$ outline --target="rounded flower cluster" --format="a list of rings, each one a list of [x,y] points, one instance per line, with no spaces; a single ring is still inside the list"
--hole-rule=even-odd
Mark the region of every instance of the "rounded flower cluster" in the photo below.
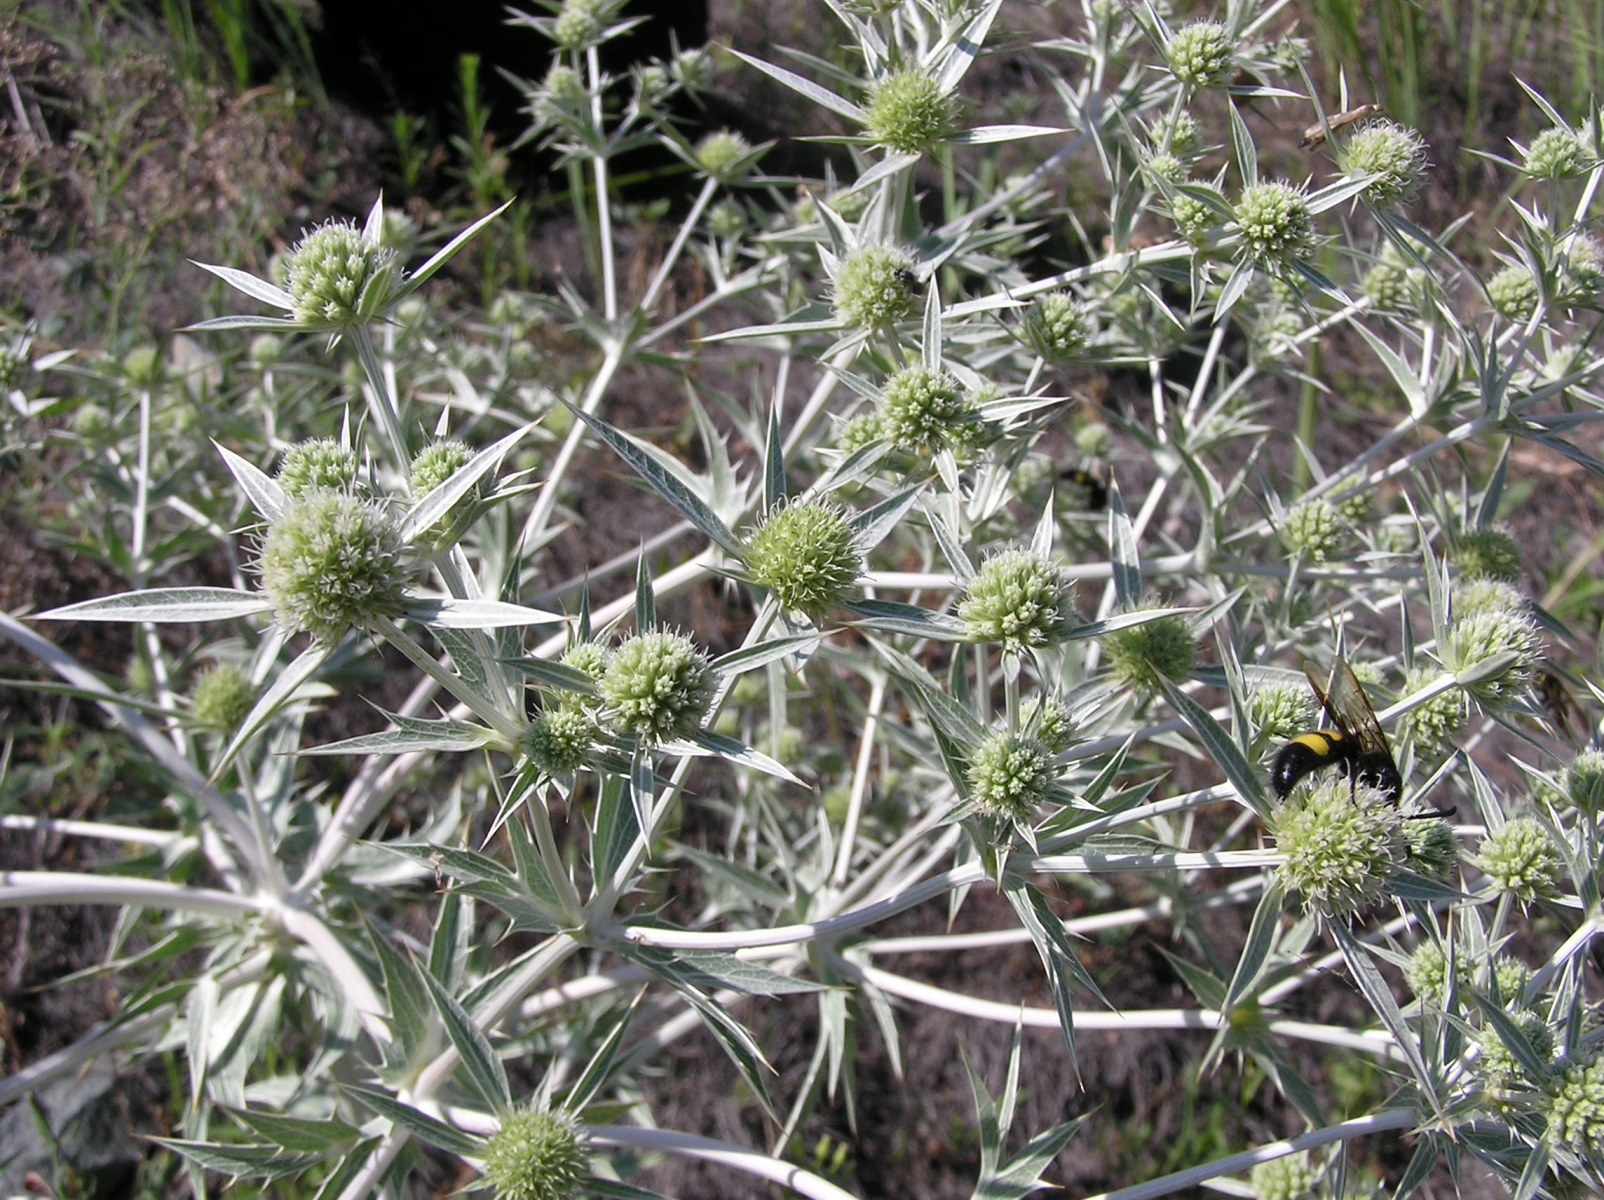
[[[1595,817],[1604,810],[1604,754],[1595,749],[1587,749],[1576,755],[1564,773],[1564,793],[1579,811]]]
[[[555,64],[549,70],[539,90],[533,98],[531,112],[537,123],[543,126],[554,125],[581,112],[587,100],[585,86],[577,73],[567,65]]]
[[[446,481],[473,457],[473,452],[466,444],[454,439],[442,439],[426,446],[415,455],[410,465],[409,486],[413,495],[421,497]]]
[[[1271,681],[1260,685],[1253,693],[1250,702],[1250,710],[1254,724],[1261,734],[1270,738],[1283,739],[1307,729],[1312,718],[1312,704],[1308,688],[1300,683]]]
[[[1074,434],[1074,444],[1081,453],[1094,457],[1107,457],[1112,444],[1112,436],[1109,426],[1101,422],[1093,421],[1081,426]]]
[[[1227,28],[1218,22],[1204,20],[1191,23],[1177,30],[1165,50],[1165,56],[1171,71],[1179,82],[1193,88],[1217,88],[1230,80],[1233,67],[1234,42]]]
[[[1360,283],[1361,289],[1376,307],[1383,310],[1398,310],[1418,305],[1425,294],[1426,271],[1390,242],[1383,247],[1376,263],[1362,275]]]
[[[910,366],[900,370],[884,384],[878,413],[882,434],[897,446],[915,451],[938,450],[963,441],[972,428],[971,413],[960,382],[950,373],[919,366]]]
[[[1307,256],[1315,246],[1313,220],[1305,194],[1285,183],[1265,182],[1245,189],[1236,206],[1234,215],[1240,230],[1244,258],[1261,265],[1281,264]]]
[[[1412,708],[1400,718],[1400,729],[1411,737],[1422,753],[1433,753],[1464,726],[1468,716],[1465,693],[1457,687],[1453,687]],[[1411,695],[1435,681],[1443,672],[1425,664],[1419,664],[1406,674],[1403,695]]]
[[[600,681],[606,672],[609,653],[606,647],[598,642],[577,642],[566,649],[562,660],[563,664],[587,674],[593,681]]]
[[[565,704],[534,716],[525,734],[524,749],[530,760],[543,771],[552,774],[568,773],[581,765],[591,744],[593,728],[590,716],[578,704]]]
[[[1311,1162],[1307,1152],[1298,1152],[1256,1164],[1252,1169],[1250,1179],[1255,1200],[1296,1200],[1312,1192],[1319,1180],[1319,1173]]]
[[[315,487],[302,494],[270,526],[262,547],[260,569],[263,587],[274,608],[279,623],[290,632],[307,632],[323,643],[334,643],[351,628],[364,626],[374,617],[395,617],[402,612],[405,577],[402,545],[393,521],[382,507],[342,491]]]
[[[1168,152],[1183,159],[1190,159],[1198,152],[1201,142],[1201,129],[1195,117],[1190,113],[1183,110],[1177,114],[1169,129],[1166,147]]]
[[[968,780],[973,801],[984,812],[990,815],[1019,820],[1025,819],[1036,805],[1046,796],[1055,774],[1050,754],[1040,740],[999,732],[990,736],[977,747],[969,765]]]
[[[700,169],[708,175],[722,181],[727,181],[739,173],[736,169],[744,157],[750,153],[751,147],[744,137],[735,132],[724,130],[708,134],[695,146],[695,158]]]
[[[1458,537],[1450,552],[1450,558],[1462,576],[1488,578],[1512,583],[1519,579],[1522,571],[1522,563],[1519,545],[1513,536],[1504,530],[1490,527],[1463,531]]]
[[[837,432],[836,445],[845,454],[849,454],[879,439],[882,435],[880,419],[874,412],[856,414],[841,424]]]
[[[596,41],[602,33],[607,13],[606,0],[565,0],[561,11],[553,23],[550,34],[560,50],[572,50],[583,49]]]
[[[708,228],[717,238],[736,238],[745,230],[747,222],[745,210],[738,204],[732,201],[726,201],[712,207],[708,213]]]
[[[931,148],[951,134],[954,124],[953,105],[934,78],[917,69],[905,69],[892,74],[875,85],[866,108],[866,134],[878,144],[902,154],[917,154]]]
[[[1119,682],[1143,691],[1158,691],[1162,679],[1181,680],[1191,672],[1196,658],[1196,642],[1184,619],[1177,615],[1170,615],[1138,625],[1115,630],[1103,637],[1103,646],[1110,670]]]
[[[488,1138],[484,1153],[484,1177],[494,1187],[497,1200],[568,1200],[576,1194],[591,1174],[589,1157],[581,1129],[571,1116],[559,1111],[522,1108],[504,1114],[499,1130]]]
[[[1511,321],[1524,322],[1530,319],[1540,299],[1539,284],[1532,272],[1523,265],[1515,264],[1501,269],[1488,280],[1486,285],[1489,302],[1500,315]]]
[[[783,609],[817,615],[836,603],[860,574],[862,559],[854,543],[852,530],[842,512],[833,505],[814,501],[793,503],[770,510],[755,531],[747,551],[747,564],[754,581],[773,592]]]
[[[1007,550],[989,556],[969,581],[957,609],[971,641],[1000,644],[1006,653],[1016,655],[1064,637],[1070,617],[1069,593],[1052,564],[1033,551]]]
[[[331,439],[311,439],[291,446],[282,459],[277,474],[278,483],[292,500],[315,488],[339,490],[349,488],[356,478],[358,467],[356,453]]]
[[[357,308],[366,287],[395,260],[394,252],[370,240],[352,223],[334,220],[304,235],[286,259],[284,286],[293,301],[293,317],[302,324],[336,328],[350,325],[361,319]]]
[[[1448,971],[1447,953],[1441,943],[1425,939],[1412,951],[1403,969],[1404,981],[1414,995],[1423,1002],[1439,1008],[1445,1003],[1447,993]],[[1456,960],[1457,981],[1461,986],[1470,982],[1469,964],[1461,957]]]
[[[256,700],[256,689],[248,673],[236,665],[224,663],[213,667],[200,675],[193,686],[189,697],[192,717],[200,725],[231,735],[250,712]]]
[[[22,354],[13,346],[0,344],[0,392],[7,392],[16,387],[27,364]]]
[[[1088,309],[1069,292],[1057,291],[1040,296],[1031,307],[1020,326],[1021,339],[1045,360],[1056,362],[1068,361],[1084,350],[1093,332],[1093,319]]]
[[[1526,608],[1524,597],[1510,584],[1485,576],[1464,576],[1452,587],[1452,612],[1455,619],[1463,619],[1471,615],[1489,612],[1520,612]]]
[[[1156,178],[1172,184],[1181,182],[1187,176],[1187,165],[1173,153],[1161,152],[1149,159],[1146,165],[1149,173]]]
[[[1169,202],[1170,215],[1180,236],[1194,246],[1202,244],[1217,221],[1216,213],[1210,206],[1195,197],[1184,194],[1177,194]]]
[[[1412,803],[1405,809],[1402,827],[1405,839],[1406,867],[1416,872],[1435,879],[1445,876],[1459,861],[1459,845],[1450,822],[1425,810],[1421,804]]]
[[[1524,903],[1554,894],[1559,877],[1561,860],[1542,825],[1531,817],[1516,817],[1483,839],[1472,862],[1485,872],[1496,889]]]
[[[1037,695],[1026,704],[1022,713],[1024,726],[1028,730],[1033,730],[1034,736],[1051,754],[1056,754],[1068,748],[1074,738],[1074,724],[1069,710],[1056,698]]]
[[[1532,141],[1525,151],[1521,165],[1526,174],[1536,179],[1557,180],[1573,177],[1580,174],[1588,168],[1590,156],[1579,136],[1563,128],[1554,127],[1542,131]]]
[[[1524,1107],[1543,1081],[1532,1077],[1496,1032],[1489,1028],[1483,1030],[1478,1040],[1480,1051],[1476,1063],[1476,1075],[1484,1099],[1496,1112],[1507,1113]],[[1540,1061],[1546,1063],[1552,1059],[1555,1043],[1552,1030],[1540,1016],[1530,1011],[1515,1016],[1516,1023]]]
[[[617,729],[651,742],[696,734],[714,693],[714,677],[707,657],[685,635],[650,630],[627,639],[609,656],[599,687],[608,715]]]
[[[1301,896],[1306,907],[1327,916],[1342,916],[1379,897],[1393,873],[1402,865],[1406,850],[1399,810],[1377,789],[1334,776],[1307,790],[1295,791],[1272,815],[1268,823],[1284,860],[1277,869],[1278,879]]]
[[[1289,555],[1317,563],[1323,563],[1338,552],[1345,533],[1345,527],[1341,515],[1335,506],[1328,501],[1318,498],[1299,503],[1285,512],[1280,531],[1281,540]]]
[[[1418,132],[1390,121],[1383,120],[1368,124],[1348,139],[1342,151],[1343,165],[1348,172],[1375,176],[1361,192],[1364,198],[1377,205],[1387,205],[1412,198],[1421,184],[1428,162],[1424,140]]]
[[[834,281],[836,312],[845,322],[866,329],[876,329],[893,323],[909,315],[914,308],[912,261],[905,253],[891,246],[873,245],[854,250],[841,263]]]
[[[1547,1133],[1552,1141],[1569,1147],[1577,1153],[1594,1157],[1604,1154],[1604,1059],[1594,1056],[1567,1063],[1560,1072],[1546,1103]]]
[[[1494,672],[1464,686],[1485,707],[1505,704],[1531,686],[1540,661],[1540,639],[1533,619],[1525,610],[1489,609],[1470,613],[1455,620],[1449,628],[1441,650],[1441,657],[1446,668],[1459,675],[1501,656],[1511,655],[1506,664]]]

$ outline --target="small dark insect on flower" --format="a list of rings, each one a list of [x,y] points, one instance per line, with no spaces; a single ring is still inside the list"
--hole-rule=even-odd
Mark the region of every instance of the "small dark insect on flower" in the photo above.
[[[905,288],[911,289],[917,284],[917,277],[910,269],[903,267],[897,267],[893,273],[896,282]]]
[[[1382,106],[1375,104],[1365,104],[1330,117],[1323,126],[1317,123],[1306,128],[1301,143],[1301,148],[1307,151],[1314,151],[1326,142],[1328,131],[1334,133],[1369,116],[1382,114]]]

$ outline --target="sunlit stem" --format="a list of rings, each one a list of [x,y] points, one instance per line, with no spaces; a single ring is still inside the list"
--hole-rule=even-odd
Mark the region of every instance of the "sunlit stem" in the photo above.
[[[515,742],[523,732],[521,726],[505,714],[498,711],[483,697],[479,695],[455,674],[444,667],[389,617],[372,617],[370,626],[426,674],[440,684],[501,736]]]
[[[607,159],[605,153],[597,152],[592,158],[597,196],[598,240],[601,255],[604,315],[608,322],[616,320],[618,312],[616,276],[612,241]],[[600,69],[597,48],[592,46],[587,49],[587,59],[592,125],[599,140],[604,140]]]
[[[718,181],[710,176],[704,183],[689,213],[681,225],[656,274],[640,302],[641,311],[650,312],[667,282],[689,237],[697,225],[703,212],[717,190]]]
[[[838,889],[846,883],[853,855],[862,808],[869,786],[869,776],[873,761],[879,717],[885,700],[886,684],[884,677],[877,675],[872,682],[853,778],[847,813],[843,826],[840,845],[831,884]]]
[[[576,928],[583,924],[583,902],[567,870],[556,842],[543,795],[531,795],[525,808],[529,812],[536,842],[546,873],[558,891],[564,917],[570,926]]]
[[[1010,734],[1018,734],[1021,721],[1020,683],[1020,664],[1017,657],[1005,653],[1003,664],[1003,676],[1007,729]]]
[[[410,457],[395,400],[386,381],[386,375],[379,361],[366,325],[360,322],[351,326],[347,334],[356,348],[367,379],[372,411],[388,445],[393,467],[404,476],[408,473]]]

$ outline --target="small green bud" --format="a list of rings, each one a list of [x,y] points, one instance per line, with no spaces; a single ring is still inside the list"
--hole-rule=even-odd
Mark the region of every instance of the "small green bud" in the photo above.
[[[708,134],[695,147],[696,163],[705,174],[725,182],[737,177],[742,172],[738,169],[742,159],[750,153],[751,145],[738,133],[726,130]]]
[[[395,259],[394,251],[367,239],[360,228],[347,221],[331,221],[305,234],[291,251],[285,266],[285,289],[293,299],[293,318],[306,326],[341,329],[362,319],[357,309],[365,290]]]
[[[966,440],[973,425],[972,414],[959,381],[949,373],[920,366],[910,366],[899,370],[884,385],[878,412],[882,435],[896,445],[914,451],[936,451]]]
[[[1476,680],[1466,685],[1467,690],[1484,706],[1493,707],[1505,704],[1530,687],[1540,662],[1540,638],[1533,618],[1524,610],[1484,610],[1455,618],[1439,651],[1445,668],[1459,675],[1502,655],[1509,654],[1514,657],[1494,674]]]
[[[1547,1136],[1551,1141],[1568,1147],[1576,1153],[1595,1159],[1604,1153],[1604,1058],[1586,1056],[1567,1063],[1561,1069],[1544,1106],[1547,1123]]]
[[[1563,782],[1566,796],[1577,809],[1589,816],[1596,816],[1604,811],[1604,753],[1592,748],[1579,752],[1566,769]]]
[[[861,572],[862,558],[854,542],[852,530],[842,512],[832,505],[818,502],[797,502],[771,509],[753,534],[747,553],[747,564],[755,582],[773,592],[785,610],[816,616],[837,603]]]
[[[1277,878],[1301,897],[1306,907],[1328,917],[1340,917],[1382,896],[1388,880],[1403,863],[1406,852],[1400,811],[1377,789],[1338,777],[1325,779],[1310,788],[1296,790],[1272,814],[1268,823],[1283,861],[1276,871]]]
[[[827,819],[832,826],[838,828],[843,826],[849,813],[852,791],[850,786],[840,785],[826,790],[821,797],[821,807]]]
[[[164,371],[164,364],[158,349],[147,345],[133,348],[123,356],[120,364],[124,377],[132,384],[142,387],[151,387],[161,382]]]
[[[1553,127],[1539,133],[1525,150],[1522,163],[1522,170],[1532,178],[1552,181],[1573,177],[1587,171],[1592,155],[1575,134],[1563,128]]]
[[[1538,1089],[1545,1081],[1546,1076],[1533,1078],[1492,1026],[1483,1029],[1477,1039],[1480,1050],[1474,1065],[1474,1072],[1484,1100],[1493,1111],[1506,1116],[1526,1110],[1538,1096]],[[1516,1023],[1540,1061],[1547,1063],[1552,1060],[1555,1044],[1552,1031],[1541,1017],[1530,1011],[1515,1016]]]
[[[666,91],[670,84],[670,77],[668,71],[660,65],[654,63],[642,66],[637,69],[636,76],[637,93],[643,104],[654,102]]]
[[[599,40],[609,16],[607,0],[566,0],[553,25],[550,34],[560,50],[569,51],[585,49]]]
[[[1538,282],[1529,269],[1522,265],[1516,264],[1503,268],[1490,278],[1486,285],[1489,302],[1498,313],[1512,322],[1523,323],[1529,320],[1536,309],[1541,294]]]
[[[705,47],[681,51],[671,63],[669,69],[673,78],[683,89],[692,94],[709,86],[712,78],[712,67],[710,57]]]
[[[263,588],[272,603],[279,623],[289,632],[309,632],[322,643],[333,644],[352,627],[364,627],[375,617],[396,617],[402,612],[405,574],[402,545],[394,523],[382,507],[343,491],[314,487],[301,494],[270,526],[262,547],[260,570]]]
[[[1037,298],[1020,325],[1018,336],[1041,357],[1052,362],[1063,362],[1075,358],[1085,349],[1096,328],[1091,312],[1069,292],[1059,291],[1045,294]]]
[[[264,368],[278,362],[282,354],[283,342],[278,336],[268,333],[261,333],[252,339],[249,349],[249,360],[258,367]]]
[[[330,439],[312,439],[298,443],[287,450],[280,464],[277,475],[279,484],[291,499],[297,499],[313,489],[348,490],[357,477],[358,464],[355,452]]]
[[[1493,976],[1500,998],[1506,1007],[1518,1004],[1532,977],[1531,969],[1524,963],[1507,954],[1499,954],[1493,961]]]
[[[1375,176],[1360,194],[1372,203],[1383,206],[1412,199],[1422,182],[1428,162],[1424,140],[1417,131],[1386,120],[1369,123],[1347,140],[1340,150],[1340,160],[1345,170],[1353,174],[1367,174]]]
[[[1425,296],[1427,277],[1426,271],[1389,241],[1382,248],[1376,263],[1362,275],[1360,287],[1375,307],[1384,311],[1394,311],[1417,307]]]
[[[1453,687],[1412,708],[1400,718],[1400,729],[1410,737],[1423,754],[1434,754],[1456,733],[1463,727],[1468,717],[1465,693],[1457,687]],[[1419,664],[1407,673],[1403,690],[1404,695],[1412,695],[1441,677],[1442,671],[1425,664]]]
[[[1103,646],[1110,670],[1117,680],[1140,691],[1159,691],[1161,679],[1180,680],[1190,674],[1196,658],[1196,641],[1182,617],[1171,615],[1103,635]]]
[[[1451,607],[1454,619],[1459,620],[1474,615],[1491,612],[1523,612],[1526,608],[1525,598],[1511,584],[1483,575],[1461,576],[1453,585]]]
[[[402,209],[386,207],[382,214],[379,242],[381,246],[395,252],[398,258],[404,260],[416,245],[418,231],[416,222]]]
[[[554,64],[549,70],[541,86],[531,100],[530,111],[537,124],[543,127],[557,125],[583,114],[587,99],[584,83],[576,72],[566,65]]]
[[[987,815],[1025,821],[1036,806],[1045,799],[1056,773],[1047,749],[1038,740],[1005,733],[997,733],[987,737],[975,750],[968,771],[968,781],[972,800]]]
[[[1188,112],[1183,110],[1177,114],[1170,129],[1167,144],[1163,149],[1184,160],[1189,160],[1197,154],[1201,144],[1201,131],[1197,120]]]
[[[1169,202],[1170,215],[1179,235],[1186,241],[1195,246],[1200,246],[1218,222],[1218,216],[1211,207],[1195,197],[1178,193]]]
[[[591,1176],[590,1160],[582,1130],[575,1120],[565,1112],[522,1108],[505,1113],[498,1131],[489,1137],[484,1152],[484,1177],[494,1187],[497,1200],[570,1200]]]
[[[1542,825],[1531,817],[1516,817],[1483,839],[1472,862],[1485,873],[1497,891],[1510,895],[1524,904],[1538,898],[1555,894],[1562,862]]]
[[[904,69],[896,72],[875,84],[866,108],[866,134],[878,144],[901,154],[920,154],[944,140],[953,131],[954,117],[952,102],[933,77],[917,69]]]
[[[414,497],[421,497],[446,481],[473,457],[473,451],[466,444],[454,439],[442,439],[426,446],[413,457],[409,471],[409,487]]]
[[[1191,88],[1217,88],[1228,82],[1233,72],[1234,43],[1228,28],[1217,22],[1204,20],[1185,25],[1175,33],[1165,50],[1165,57],[1172,73],[1179,82]]]
[[[548,774],[567,774],[582,765],[591,745],[594,727],[591,717],[576,703],[566,703],[558,707],[543,712],[532,719],[524,737],[524,752],[536,766]]]
[[[730,200],[711,207],[707,215],[708,228],[715,236],[727,239],[737,237],[745,230],[747,222],[745,210],[737,203]]]
[[[72,424],[73,432],[87,441],[96,443],[110,441],[115,433],[115,426],[108,411],[104,406],[91,401],[84,401],[73,411]]]
[[[1569,306],[1581,306],[1596,300],[1604,281],[1604,251],[1596,240],[1586,235],[1578,235],[1571,242],[1563,256],[1559,300]]]
[[[1091,457],[1106,458],[1112,445],[1112,435],[1108,425],[1093,420],[1085,424],[1074,432],[1074,444],[1081,453]]]
[[[1057,754],[1068,748],[1074,740],[1074,722],[1068,709],[1057,698],[1038,694],[1027,701],[1022,711],[1023,728],[1034,736],[1050,754]]]
[[[1403,814],[1408,818],[1401,823],[1406,845],[1406,868],[1431,878],[1443,878],[1459,861],[1459,847],[1451,823],[1424,811],[1407,811]]]
[[[605,715],[617,729],[653,743],[696,734],[714,693],[714,679],[707,656],[682,634],[648,630],[627,639],[609,657],[599,688],[605,704]]]
[[[845,322],[866,329],[877,329],[907,317],[914,309],[912,259],[895,247],[875,245],[863,247],[849,254],[841,263],[834,282],[836,312]]]
[[[1321,1176],[1311,1162],[1307,1152],[1298,1152],[1256,1164],[1252,1169],[1250,1178],[1255,1200],[1299,1200],[1313,1191]]]
[[[845,454],[849,455],[862,447],[879,439],[883,435],[879,416],[872,412],[857,414],[842,423],[838,428],[836,440],[837,447]]]
[[[1483,577],[1513,583],[1520,578],[1523,569],[1519,545],[1513,536],[1503,529],[1489,527],[1467,530],[1459,534],[1449,552],[1449,558],[1458,568],[1462,576]]]
[[[235,665],[226,663],[214,666],[199,676],[192,687],[189,698],[192,718],[199,724],[230,736],[240,725],[256,703],[256,689],[247,672]]]
[[[1404,980],[1410,991],[1425,1004],[1440,1008],[1444,1005],[1447,995],[1448,971],[1447,953],[1440,943],[1425,939],[1412,951],[1403,969]],[[1463,986],[1470,982],[1471,974],[1468,963],[1461,957],[1456,960],[1458,985]]]
[[[609,653],[605,646],[597,642],[578,642],[568,647],[563,656],[563,664],[583,672],[593,680],[599,682],[605,674]]]
[[[1246,187],[1237,204],[1234,215],[1240,230],[1242,255],[1245,260],[1263,266],[1279,265],[1307,257],[1313,251],[1315,243],[1313,219],[1307,200],[1302,192],[1285,183],[1268,182]]]
[[[1271,681],[1261,684],[1252,694],[1249,706],[1254,725],[1262,736],[1280,740],[1308,730],[1313,716],[1311,698],[1308,688],[1300,683]]]
[[[1062,581],[1055,566],[1034,552],[1008,549],[988,557],[968,583],[957,609],[970,641],[1002,645],[1005,653],[1017,655],[1065,637],[1072,615],[1069,590]]]
[[[1336,555],[1348,531],[1336,507],[1326,500],[1317,498],[1300,503],[1285,511],[1280,532],[1281,541],[1290,555],[1319,564]]]

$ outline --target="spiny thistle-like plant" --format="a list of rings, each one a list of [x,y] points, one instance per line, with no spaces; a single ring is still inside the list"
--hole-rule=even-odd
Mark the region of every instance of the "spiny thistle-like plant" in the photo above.
[[[1327,917],[1340,917],[1380,898],[1392,876],[1403,863],[1406,848],[1399,811],[1378,789],[1336,777],[1294,793],[1270,816],[1269,827],[1282,858],[1276,874],[1289,890],[1297,894],[1306,907]]]
[[[809,614],[819,614],[837,603],[859,575],[862,561],[851,528],[842,512],[831,505],[815,502],[795,502],[772,510],[753,533],[747,552],[747,563],[754,582],[770,589],[784,608]]]
[[[1033,809],[1045,798],[1054,776],[1050,753],[1039,740],[1000,732],[985,739],[976,749],[968,771],[968,782],[973,802],[984,813],[1013,820],[1026,820]]]
[[[1300,191],[1283,182],[1265,182],[1244,189],[1234,209],[1234,216],[1240,230],[1243,254],[1247,260],[1262,266],[1278,266],[1306,257],[1312,252],[1315,242],[1312,218],[1306,197]]]
[[[934,78],[917,69],[903,69],[874,84],[866,110],[866,134],[877,143],[902,154],[918,154],[936,145],[952,132],[954,123],[951,101]]]
[[[313,488],[303,493],[270,525],[263,541],[259,566],[263,589],[270,599],[280,624],[289,632],[308,632],[321,641],[333,643],[352,628],[363,628],[374,618],[400,615],[406,575],[402,544],[394,521],[378,503],[326,488]]]
[[[693,735],[699,727],[712,696],[713,680],[707,657],[683,634],[648,630],[626,639],[609,656],[599,686],[608,720],[621,731],[651,741]]]
[[[1531,817],[1515,817],[1483,840],[1472,860],[1487,876],[1490,883],[1498,892],[1507,894],[1522,903],[1553,895],[1558,884],[1561,860],[1542,825]]]
[[[915,303],[912,287],[912,260],[905,253],[891,246],[871,245],[852,251],[841,264],[834,281],[835,310],[848,323],[867,329],[875,329],[902,319],[912,313]]]
[[[1170,69],[1181,83],[1194,88],[1209,88],[1218,87],[1228,82],[1233,70],[1234,40],[1229,30],[1219,22],[1205,20],[1191,23],[1177,31],[1166,48],[1165,54]]]
[[[497,1200],[568,1200],[577,1194],[590,1175],[589,1160],[580,1128],[570,1115],[556,1110],[519,1109],[503,1114],[499,1129],[487,1139],[484,1154],[484,1176],[494,1189]]]
[[[290,447],[280,464],[277,474],[279,484],[291,498],[299,498],[311,489],[346,489],[353,484],[357,476],[358,462],[355,453],[332,439],[310,439]]]

